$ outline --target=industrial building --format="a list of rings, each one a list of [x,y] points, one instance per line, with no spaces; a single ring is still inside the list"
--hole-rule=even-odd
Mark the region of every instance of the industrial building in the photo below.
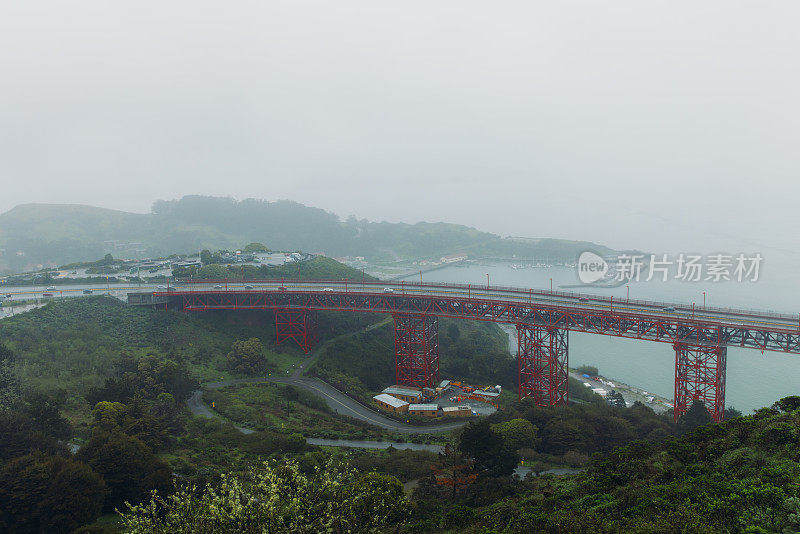
[[[415,415],[427,417],[437,417],[439,413],[439,408],[438,404],[410,404],[408,407],[408,413],[411,415]]]
[[[443,407],[442,412],[443,416],[448,417],[468,417],[472,415],[472,411],[470,407],[462,405],[462,406]]]
[[[407,413],[409,408],[409,403],[396,397],[385,393],[381,393],[373,397],[373,399],[382,410],[393,413]]]
[[[419,403],[422,399],[421,389],[407,386],[393,385],[384,389],[382,393],[390,395],[403,400],[409,403]]]

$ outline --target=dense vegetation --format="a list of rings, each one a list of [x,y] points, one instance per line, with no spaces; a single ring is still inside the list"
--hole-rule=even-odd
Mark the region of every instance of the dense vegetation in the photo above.
[[[18,271],[31,264],[54,262],[58,265],[101,257],[106,251],[104,242],[110,240],[139,244],[119,251],[126,256],[132,256],[137,248],[144,247],[148,257],[168,255],[176,251],[190,252],[208,249],[234,249],[244,243],[259,242],[277,250],[323,251],[332,256],[359,255],[373,259],[432,258],[455,252],[466,252],[472,255],[567,258],[572,259],[583,250],[592,249],[602,254],[609,252],[608,248],[588,243],[549,239],[535,240],[511,240],[460,225],[441,223],[419,223],[414,225],[360,220],[352,217],[344,221],[332,213],[288,201],[272,202],[250,199],[238,202],[229,198],[187,196],[180,200],[155,202],[151,213],[142,215],[86,206],[33,204],[20,206],[0,215],[0,248],[7,250],[0,257],[0,271]]]
[[[552,477],[534,478],[520,485],[515,493],[474,507],[467,515],[469,526],[462,525],[461,532],[659,532],[703,533],[722,532],[797,532],[800,528],[800,501],[797,483],[800,467],[797,445],[800,438],[800,398],[792,397],[750,416],[736,418],[721,424],[706,424],[679,438],[669,438],[660,443],[644,440],[633,441],[610,452],[593,456],[588,471],[572,477]],[[437,524],[442,529],[446,514],[443,509]],[[461,502],[477,502],[465,493]],[[436,521],[427,520],[424,525],[435,525]]]
[[[800,527],[800,453],[800,398],[790,397],[745,418],[731,411],[727,423],[711,424],[707,411],[698,402],[676,423],[638,403],[629,408],[609,405],[579,385],[571,388],[584,402],[561,408],[541,408],[507,395],[499,412],[436,439],[447,445],[442,452],[318,448],[306,444],[305,435],[396,441],[397,436],[333,413],[320,398],[293,386],[247,383],[206,389],[204,399],[222,417],[211,419],[191,415],[185,402],[200,383],[285,372],[306,359],[295,346],[274,346],[274,317],[268,312],[187,314],[129,307],[103,296],[52,302],[40,309],[3,320],[0,326],[0,532],[71,532],[85,524],[83,532],[258,532],[271,527],[275,532],[458,532],[486,534],[520,532],[796,532]],[[319,317],[322,339],[349,334],[331,341],[312,372],[364,400],[393,380],[392,322],[382,315],[327,313]],[[499,384],[514,392],[517,371],[504,333],[492,323],[440,320],[441,376],[478,384]],[[562,475],[546,474],[550,468],[568,466],[578,471]],[[520,478],[512,475],[521,463],[530,473]],[[233,422],[255,431],[245,435]]]

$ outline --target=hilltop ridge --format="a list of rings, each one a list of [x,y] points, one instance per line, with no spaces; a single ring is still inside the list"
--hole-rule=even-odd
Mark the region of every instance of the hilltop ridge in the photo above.
[[[263,242],[273,249],[324,252],[330,256],[358,255],[374,261],[406,259],[433,258],[462,251],[472,256],[573,258],[583,250],[590,249],[602,254],[612,252],[609,248],[589,242],[541,238],[533,239],[506,238],[467,226],[443,222],[395,223],[370,221],[353,217],[343,220],[334,213],[288,200],[269,201],[253,199],[237,200],[219,197],[186,196],[179,200],[155,201],[151,213],[141,214],[85,205],[65,204],[22,204],[0,215],[0,271],[18,271],[38,265],[58,265],[100,257],[106,253],[132,258],[182,253],[204,249],[235,249],[249,242]]]

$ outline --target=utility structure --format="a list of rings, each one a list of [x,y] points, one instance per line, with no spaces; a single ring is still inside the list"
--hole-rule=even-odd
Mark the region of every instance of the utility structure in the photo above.
[[[518,369],[520,398],[531,397],[539,406],[558,406],[568,402],[568,335],[569,331],[667,343],[675,350],[675,419],[684,414],[695,400],[702,401],[715,421],[724,418],[727,347],[735,347],[800,354],[800,323],[797,315],[708,307],[699,316],[690,305],[634,300],[615,306],[611,297],[556,291],[449,284],[342,280],[285,282],[277,280],[251,281],[234,284],[227,280],[224,290],[218,288],[220,281],[192,280],[170,290],[128,293],[128,303],[134,305],[168,307],[189,312],[221,309],[244,310],[274,310],[278,343],[293,339],[308,353],[318,339],[317,310],[328,310],[388,314],[394,317],[395,370],[397,383],[421,387],[434,385],[439,377],[438,317],[498,322],[516,326],[518,334]]]

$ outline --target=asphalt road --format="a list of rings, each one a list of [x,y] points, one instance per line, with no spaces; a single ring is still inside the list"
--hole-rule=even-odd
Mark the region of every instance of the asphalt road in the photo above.
[[[463,426],[465,421],[450,422],[433,425],[418,426],[402,423],[389,418],[351,398],[319,379],[304,376],[305,373],[332,342],[377,328],[384,323],[378,323],[355,332],[346,334],[333,338],[318,346],[306,360],[290,375],[285,377],[277,376],[234,379],[208,383],[203,386],[208,389],[218,389],[232,385],[269,382],[292,385],[304,389],[321,398],[335,413],[354,418],[384,429],[400,433],[437,433],[449,431]],[[202,401],[202,391],[197,389],[186,402],[192,414],[204,417],[219,417],[213,412]],[[240,427],[236,427],[242,432],[250,433],[253,431]]]

